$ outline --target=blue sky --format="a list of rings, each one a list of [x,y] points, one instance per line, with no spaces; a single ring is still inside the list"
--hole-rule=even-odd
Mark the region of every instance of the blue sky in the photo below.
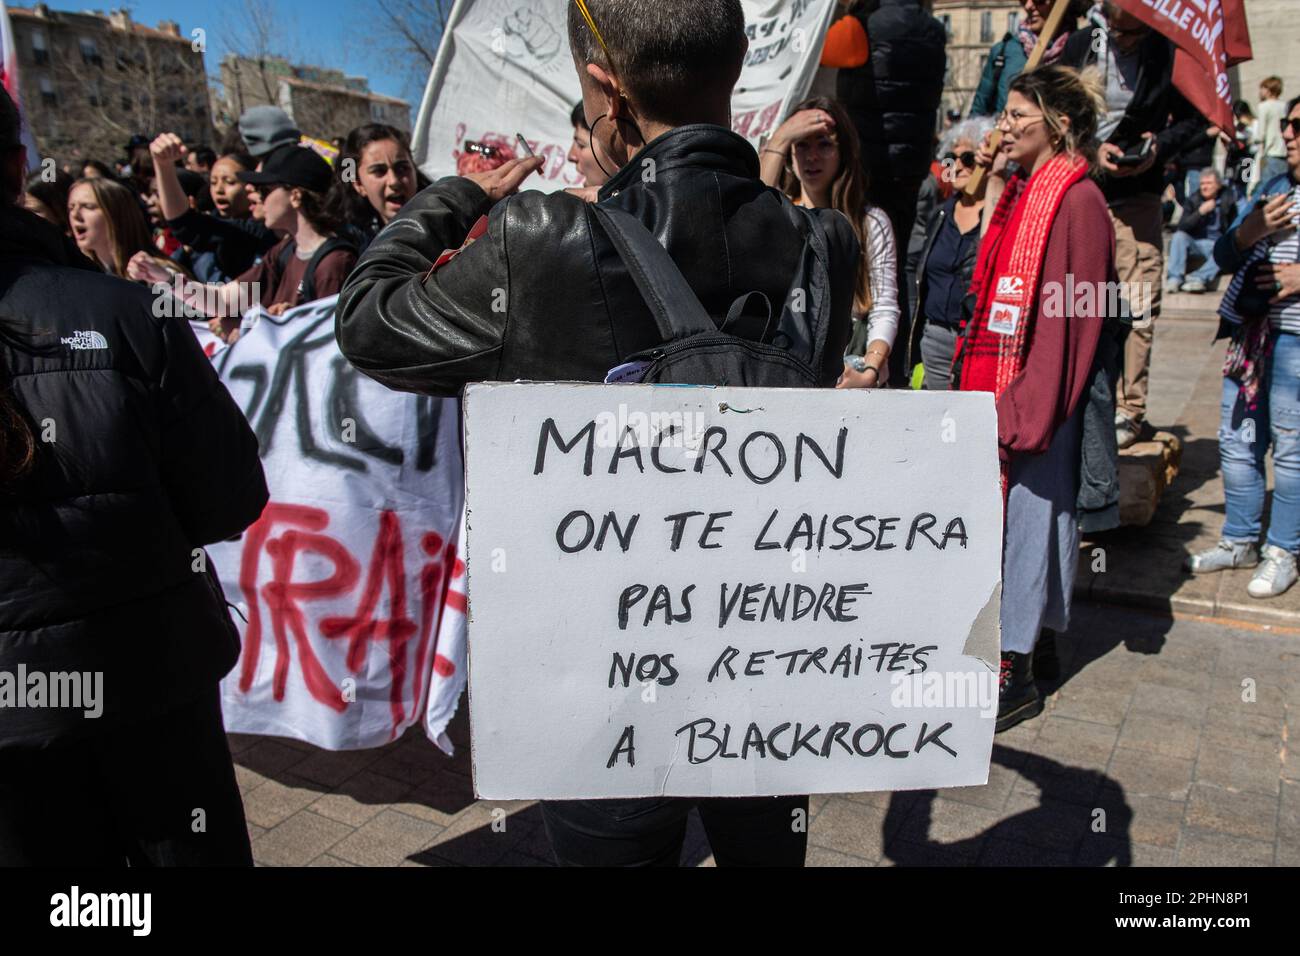
[[[271,0],[273,7],[284,16],[287,51],[294,60],[341,69],[350,74],[366,75],[374,92],[410,99],[413,115],[427,76],[402,69],[374,39],[373,19],[380,15],[377,7],[363,0]],[[209,75],[216,73],[220,59],[228,49],[229,27],[240,23],[241,0],[141,0],[88,2],[73,0],[46,0],[52,9],[82,10],[126,7],[136,21],[152,27],[167,19],[178,21],[184,36],[198,26],[207,31],[208,46],[205,58]],[[10,0],[12,5],[31,7],[37,0]]]

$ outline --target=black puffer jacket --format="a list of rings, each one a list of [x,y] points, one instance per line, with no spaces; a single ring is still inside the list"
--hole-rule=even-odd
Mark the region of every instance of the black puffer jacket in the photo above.
[[[39,746],[66,736],[91,734],[125,720],[161,713],[212,688],[238,658],[238,639],[201,546],[237,535],[258,517],[268,498],[256,439],[184,320],[154,317],[149,290],[96,271],[54,228],[21,208],[0,208],[0,377],[38,438],[35,469],[0,492],[0,673],[102,672],[102,716],[91,720],[75,709],[0,707],[0,747]]]
[[[602,381],[609,369],[663,340],[654,318],[588,204],[567,193],[523,192],[493,206],[482,189],[467,178],[447,177],[415,196],[369,246],[341,292],[336,329],[341,350],[358,369],[394,389],[452,396],[467,382],[514,380]],[[656,138],[600,190],[600,202],[632,213],[659,239],[711,316],[725,316],[735,300],[752,291],[762,291],[777,310],[786,299],[801,258],[805,237],[789,220],[782,195],[759,181],[757,153],[742,137],[720,126],[698,124],[676,128]],[[848,338],[859,245],[848,219],[835,210],[816,210],[828,238],[832,323],[820,368],[824,385],[835,384]],[[442,250],[459,248],[482,216],[487,216],[486,233],[441,267],[432,269]],[[767,318],[744,315],[727,330],[744,338],[760,338]]]
[[[853,118],[861,139],[864,160],[874,181],[897,180],[920,180],[929,171],[946,67],[946,33],[942,23],[922,8],[918,0],[881,0],[878,9],[863,19],[870,46],[870,59],[863,67],[839,70],[838,96]]]

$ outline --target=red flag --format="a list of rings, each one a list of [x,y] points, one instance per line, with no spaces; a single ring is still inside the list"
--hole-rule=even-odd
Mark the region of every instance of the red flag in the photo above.
[[[1172,80],[1183,96],[1212,123],[1225,130],[1234,128],[1231,92],[1227,73],[1228,67],[1253,58],[1243,0],[1117,0],[1118,6],[1171,40],[1176,48]]]

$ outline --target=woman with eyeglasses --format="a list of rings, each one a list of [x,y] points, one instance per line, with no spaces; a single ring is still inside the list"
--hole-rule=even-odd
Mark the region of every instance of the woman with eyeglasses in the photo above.
[[[985,147],[981,159],[1003,186],[982,240],[971,289],[974,306],[961,331],[952,374],[958,390],[991,392],[996,400],[999,451],[1006,499],[1001,617],[1002,643],[998,732],[1038,714],[1044,706],[1034,681],[1033,654],[1043,627],[1059,632],[1067,629],[1079,540],[1077,508],[1081,484],[1084,410],[1101,424],[1103,438],[1111,435],[1110,406],[1097,417],[1083,395],[1092,393],[1106,318],[1106,293],[1115,277],[1114,234],[1103,195],[1091,178],[1099,113],[1104,107],[1100,85],[1071,69],[1053,65],[1019,75],[1011,84],[1005,111],[998,124],[1003,134],[1000,152],[1017,170],[1008,179]]]
[[[884,211],[866,202],[867,184],[856,127],[841,103],[827,97],[815,97],[798,104],[760,152],[762,182],[780,189],[795,203],[811,208],[836,208],[849,220],[859,240],[862,254],[856,279],[852,336],[846,352],[844,371],[837,388],[873,388],[887,384],[889,358],[898,329],[900,311],[897,289],[897,252],[892,226]]]
[[[951,386],[951,369],[958,329],[963,318],[962,306],[969,290],[979,248],[981,219],[985,203],[983,188],[973,196],[965,192],[976,165],[976,151],[994,125],[991,118],[977,117],[952,126],[941,141],[939,153],[945,179],[954,185],[954,194],[936,207],[924,221],[918,219],[909,248],[907,273],[912,291],[913,312],[904,367],[910,371],[919,363],[924,366],[923,387],[928,390],[948,390]]]
[[[328,163],[312,150],[296,146],[282,146],[267,156],[259,172],[242,172],[237,177],[258,193],[266,227],[286,235],[256,263],[233,281],[220,285],[193,285],[183,290],[185,303],[212,317],[211,330],[229,343],[238,337],[239,319],[248,306],[259,303],[275,316],[300,304],[336,294],[357,260],[355,247],[335,234],[341,224],[326,208],[325,197],[333,177]],[[150,261],[139,256],[132,259],[128,271],[132,278],[152,282],[168,282]]]

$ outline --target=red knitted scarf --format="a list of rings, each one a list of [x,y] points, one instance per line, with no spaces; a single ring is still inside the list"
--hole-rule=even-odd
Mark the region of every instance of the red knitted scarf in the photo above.
[[[1066,191],[1087,175],[1087,162],[1081,157],[1061,154],[1052,158],[1030,177],[1019,174],[1008,183],[993,214],[988,231],[982,242],[970,291],[977,299],[974,313],[963,328],[956,355],[960,391],[990,391],[998,398],[1023,369],[1037,308],[1041,271],[1052,226]]]

